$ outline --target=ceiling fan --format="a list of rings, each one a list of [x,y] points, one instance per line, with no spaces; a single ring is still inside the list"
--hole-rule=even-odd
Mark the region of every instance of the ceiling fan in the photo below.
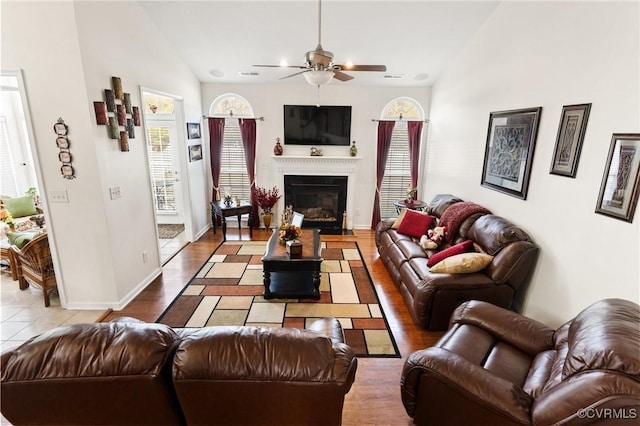
[[[304,66],[259,65],[252,65],[258,67],[296,68],[302,70],[279,79],[282,80],[302,74],[308,83],[315,86],[320,86],[329,83],[333,78],[345,82],[353,79],[354,77],[342,71],[369,71],[382,72],[386,71],[386,65],[357,65],[349,64],[345,65],[335,64],[333,61],[334,56],[332,52],[324,50],[321,44],[321,0],[318,0],[318,44],[314,50],[306,52]]]

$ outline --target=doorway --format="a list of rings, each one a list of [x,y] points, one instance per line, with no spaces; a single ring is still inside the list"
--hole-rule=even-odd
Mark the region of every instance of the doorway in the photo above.
[[[184,139],[185,135],[182,129],[182,102],[181,98],[146,89],[142,90],[146,136],[147,155],[152,195],[154,206],[161,263],[164,264],[190,241],[190,226],[188,219],[188,205],[182,173],[184,159],[181,155],[184,151]]]

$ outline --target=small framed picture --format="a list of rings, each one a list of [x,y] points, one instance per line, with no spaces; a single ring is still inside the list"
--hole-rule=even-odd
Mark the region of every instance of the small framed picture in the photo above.
[[[195,145],[189,146],[189,161],[192,162],[202,160],[202,146],[200,143],[199,145]]]
[[[58,136],[56,139],[56,144],[58,148],[63,149],[68,149],[69,147],[69,141],[67,137],[63,136]]]
[[[62,174],[64,178],[70,179],[74,177],[74,171],[73,167],[69,164],[65,164],[61,166],[61,174]]]
[[[64,136],[67,135],[68,130],[68,126],[62,121],[58,121],[54,126],[53,128],[55,133],[60,136]]]
[[[71,163],[72,159],[71,155],[69,151],[60,151],[58,155],[59,159],[62,163]]]
[[[595,212],[629,222],[632,222],[640,191],[640,134],[613,134],[610,146]]]
[[[187,135],[188,139],[197,139],[201,137],[200,127],[200,123],[187,123]]]
[[[575,178],[581,150],[586,130],[591,104],[584,104],[563,106],[554,152],[550,173]]]

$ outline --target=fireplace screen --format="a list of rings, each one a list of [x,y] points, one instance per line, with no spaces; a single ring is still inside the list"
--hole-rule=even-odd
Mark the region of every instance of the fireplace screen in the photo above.
[[[285,205],[292,205],[294,210],[304,215],[303,227],[308,228],[333,229],[341,229],[343,216],[346,204],[347,176],[314,176],[284,175],[285,189]]]

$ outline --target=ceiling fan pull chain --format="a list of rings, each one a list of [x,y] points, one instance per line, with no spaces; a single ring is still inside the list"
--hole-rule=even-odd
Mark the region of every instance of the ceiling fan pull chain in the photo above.
[[[319,107],[320,107],[320,85],[317,85],[317,102],[316,106]]]

